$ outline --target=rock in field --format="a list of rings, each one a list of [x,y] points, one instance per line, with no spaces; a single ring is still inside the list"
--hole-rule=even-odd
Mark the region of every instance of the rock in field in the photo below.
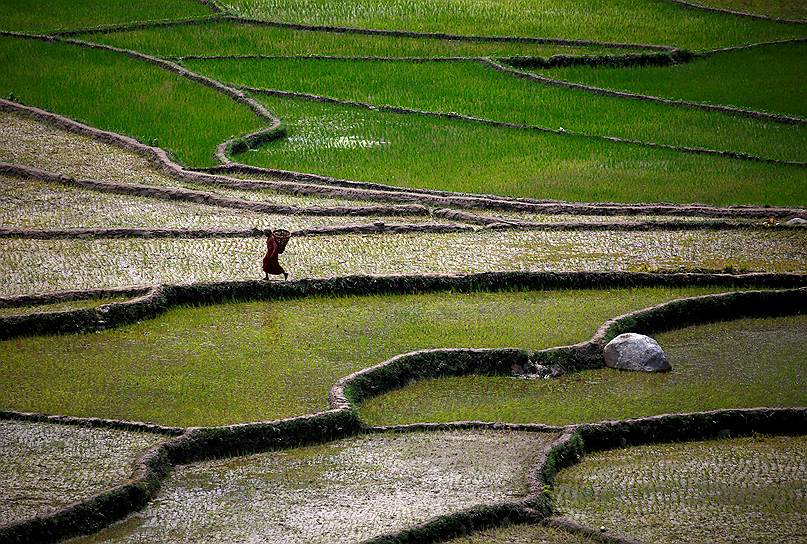
[[[800,217],[796,217],[789,219],[785,224],[789,226],[807,226],[807,220],[804,219]]]
[[[616,337],[607,344],[604,350],[604,355],[606,366],[617,369],[650,372],[659,372],[668,371],[672,368],[668,361],[665,353],[654,339],[644,335],[633,333],[625,333]]]

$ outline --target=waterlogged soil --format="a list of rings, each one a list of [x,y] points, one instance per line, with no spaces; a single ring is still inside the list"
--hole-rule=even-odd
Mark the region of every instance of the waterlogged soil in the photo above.
[[[378,425],[430,421],[472,420],[569,424],[654,415],[668,413],[765,406],[804,406],[807,402],[807,392],[803,386],[807,377],[807,316],[769,319],[746,319],[691,327],[656,335],[656,339],[667,354],[673,368],[670,373],[654,374],[617,371],[606,368],[564,375],[557,379],[533,380],[499,377],[460,377],[423,381],[365,402],[360,408],[360,417],[370,424]]]
[[[668,300],[718,291],[706,287],[677,289],[530,291],[455,294],[449,293],[348,297],[310,297],[295,300],[223,304],[214,306],[172,309],[155,319],[98,333],[18,338],[0,342],[0,406],[22,410],[156,422],[172,425],[216,425],[296,416],[328,409],[327,391],[341,377],[409,351],[434,348],[543,348],[587,340],[602,322],[616,315]]]
[[[354,274],[472,273],[508,270],[535,271],[646,271],[702,268],[721,270],[729,267],[744,271],[801,272],[807,270],[807,230],[772,231],[613,232],[478,231],[465,233],[433,234],[429,233],[325,236],[292,239],[280,260],[293,279],[309,277],[330,277]],[[265,251],[263,241],[254,238],[188,239],[67,240],[0,240],[0,274],[5,280],[0,287],[0,295],[13,295],[67,289],[263,278],[260,264]]]
[[[34,180],[0,176],[0,227],[11,228],[53,229],[72,228],[155,228],[200,229],[228,228],[237,229],[262,228],[285,228],[291,231],[323,226],[372,223],[377,221],[405,223],[430,221],[430,217],[384,217],[316,216],[266,214],[134,196],[109,194]],[[311,198],[305,204],[314,205],[333,205],[329,200]]]
[[[583,536],[550,527],[540,525],[516,524],[494,529],[485,530],[463,537],[447,541],[448,544],[594,544],[596,541]]]
[[[556,438],[556,434],[490,431],[385,434],[357,437],[323,445],[179,467],[152,502],[143,511],[93,537],[78,539],[73,543],[176,543],[199,542],[310,543],[358,542],[385,533],[398,531],[440,516],[477,506],[518,500],[528,495],[527,474],[540,453]]]
[[[109,144],[98,142],[88,137],[65,131],[14,113],[0,112],[0,161],[30,166],[76,178],[95,179],[125,183],[135,183],[165,185],[171,185],[174,181],[169,177],[155,171],[147,159]]]
[[[98,142],[90,138],[65,131],[14,113],[0,112],[0,161],[30,166],[81,179],[96,179],[121,183],[132,183],[165,187],[182,187],[194,190],[214,193],[233,198],[270,202],[283,205],[300,206],[368,205],[365,201],[293,195],[269,191],[248,191],[228,189],[221,187],[183,182],[157,172],[147,159],[112,145]],[[159,201],[151,206],[166,210],[215,210],[206,212],[196,211],[195,215],[208,215],[218,219],[218,225],[227,226],[228,222],[220,217],[225,215],[250,217],[263,215],[246,212],[225,212],[218,209],[181,203],[167,204]],[[87,198],[132,202],[145,201],[145,198],[92,196]],[[9,187],[2,192],[19,195],[20,187]],[[0,194],[0,204],[11,197],[7,194]],[[4,185],[15,178],[2,178]],[[124,212],[120,221],[129,220]],[[80,189],[72,189],[73,194],[79,194]],[[92,217],[92,213],[84,211],[85,215]]]
[[[644,541],[664,544],[681,542],[702,543],[714,542],[717,534],[721,543],[805,542],[807,538],[807,441],[804,437],[757,437],[647,446],[588,455],[581,463],[563,471],[557,476],[554,495],[561,514],[592,527],[602,526]]]
[[[34,516],[47,514],[76,501],[84,500],[110,487],[122,483],[132,475],[134,460],[150,447],[165,440],[164,436],[115,430],[15,421],[0,421],[0,457],[3,461],[0,473],[0,526],[20,521]]]
[[[25,315],[36,313],[55,312],[97,307],[106,304],[125,301],[131,298],[126,296],[112,296],[108,297],[83,299],[79,300],[70,300],[47,304],[43,304],[19,306],[6,306],[0,307],[0,316]]]

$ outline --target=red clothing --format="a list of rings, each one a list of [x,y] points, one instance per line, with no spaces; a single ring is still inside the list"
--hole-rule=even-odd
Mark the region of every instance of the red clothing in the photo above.
[[[274,236],[269,236],[267,239],[267,252],[263,259],[262,270],[268,274],[285,274],[285,270],[280,265],[278,259],[278,244]]]

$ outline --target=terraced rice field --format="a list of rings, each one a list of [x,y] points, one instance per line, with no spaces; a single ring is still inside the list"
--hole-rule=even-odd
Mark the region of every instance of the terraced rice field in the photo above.
[[[426,421],[450,421],[473,420],[566,424],[735,407],[778,406],[802,406],[807,400],[803,388],[807,318],[798,317],[760,320],[742,320],[692,327],[657,335],[656,339],[668,355],[673,371],[665,374],[647,374],[615,371],[607,368],[584,371],[550,380],[516,380],[504,377],[458,377],[424,381],[370,400],[360,407],[362,419],[377,425],[384,425]]]
[[[745,0],[510,0],[338,0],[8,0],[0,10],[0,455],[0,542],[319,542],[586,543],[621,535],[647,542],[805,542],[805,368],[807,348],[807,95],[804,90],[807,13],[802,2]],[[661,374],[622,372],[605,367],[597,327],[617,315],[643,310],[619,323],[623,331],[650,323],[674,370]],[[288,229],[293,235],[279,261],[292,281],[263,281],[267,229]],[[523,378],[522,369],[546,361],[549,378]],[[576,448],[590,453],[555,474]],[[592,340],[574,350],[557,347]]]
[[[804,457],[807,446],[803,437],[755,437],[736,439],[646,446],[591,455],[578,465],[561,472],[557,482],[555,494],[561,514],[595,527],[602,525],[641,540],[664,543],[685,540],[691,542],[711,542],[717,533],[723,542],[765,542],[803,538],[801,531],[805,523],[805,477]]]
[[[370,435],[286,452],[278,452],[188,466],[176,472],[160,494],[142,515],[79,542],[172,542],[205,539],[242,541],[257,538],[290,542],[311,542],[358,541],[398,530],[465,507],[466,503],[490,504],[524,497],[527,493],[526,475],[534,458],[556,435],[550,433],[478,432],[415,433]]]
[[[2,341],[5,364],[2,370],[2,396],[8,406],[19,410],[147,421],[168,425],[217,425],[296,416],[327,409],[328,390],[341,377],[399,354],[420,349],[472,347],[478,348],[511,347],[539,349],[586,340],[607,318],[678,297],[720,291],[714,288],[674,289],[599,290],[390,296],[303,299],[280,302],[255,302],[173,310],[151,321],[101,333],[23,338]],[[102,376],[92,371],[99,366],[106,368]]]
[[[131,466],[137,457],[166,438],[157,434],[136,433],[106,429],[91,429],[51,424],[16,421],[0,421],[0,448],[4,461],[4,467],[0,477],[0,496],[3,507],[0,511],[0,526],[37,516],[44,516],[59,508],[88,498],[128,479],[132,471]]]
[[[439,234],[405,234],[319,236],[295,239],[282,258],[293,277],[334,277],[357,274],[461,274],[511,270],[536,271],[641,271],[702,269],[713,270],[799,272],[804,270],[807,257],[805,232],[748,231],[646,232],[607,232],[480,231],[469,233]],[[263,241],[247,238],[169,239],[80,239],[36,240],[0,239],[0,272],[13,278],[0,288],[3,295],[15,295],[74,288],[107,287],[247,279],[256,279],[261,276],[259,264],[264,253]]]

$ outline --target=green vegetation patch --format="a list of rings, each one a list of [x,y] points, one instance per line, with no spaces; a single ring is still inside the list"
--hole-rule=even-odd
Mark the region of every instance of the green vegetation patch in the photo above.
[[[265,123],[246,107],[215,91],[151,65],[116,53],[100,50],[91,50],[70,45],[4,37],[0,39],[0,68],[4,75],[0,90],[3,96],[14,95],[19,101],[65,115],[95,127],[132,136],[147,144],[158,145],[174,154],[180,161],[193,166],[214,165],[213,154],[219,143],[233,136],[258,130]]]
[[[686,63],[664,67],[652,66],[621,68],[580,66],[543,70],[542,74],[553,78],[635,93],[706,103],[739,107],[788,115],[807,116],[807,96],[803,83],[807,77],[807,67],[803,60],[807,55],[807,43],[791,43],[755,47],[750,49],[723,52],[709,57],[694,59]]]
[[[405,352],[425,348],[474,347],[543,348],[586,340],[602,322],[613,316],[675,298],[717,291],[709,288],[673,289],[649,289],[408,295],[325,298],[314,297],[295,300],[227,304],[198,308],[175,308],[155,319],[117,329],[88,334],[21,338],[0,342],[0,406],[11,409],[147,421],[179,426],[212,425],[282,418],[327,409],[327,392],[337,379]]]
[[[582,536],[557,529],[540,525],[518,524],[494,529],[484,530],[465,537],[449,540],[447,544],[593,544],[597,541]]]
[[[358,0],[347,2],[336,0],[227,0],[221,3],[235,13],[243,16],[308,24],[315,24],[476,35],[510,35],[674,45],[689,48],[713,47],[804,35],[803,28],[762,21],[733,17],[685,8],[663,0],[589,0],[584,5],[574,0],[513,0],[506,2],[491,2],[484,0],[460,0],[449,2],[435,2],[428,0]],[[632,24],[625,24],[627,16]]]
[[[269,542],[310,543],[357,542],[386,533],[398,531],[470,507],[518,500],[527,494],[527,473],[539,454],[557,434],[489,431],[463,431],[360,436],[323,445],[179,467],[143,512],[91,537],[79,539],[75,543],[132,543],[141,542],[164,543],[201,541],[242,542],[259,539]]]
[[[707,203],[721,205],[742,203],[753,204],[796,205],[807,204],[807,194],[804,190],[807,170],[801,167],[772,165],[719,157],[696,155],[581,137],[485,126],[476,123],[379,112],[350,107],[259,95],[257,98],[286,123],[289,137],[236,156],[236,160],[257,166],[318,173],[342,178],[391,184],[397,186],[578,201]]]
[[[211,10],[197,0],[143,0],[136,2],[125,0],[4,0],[0,16],[0,29],[44,33],[48,31],[65,30],[102,25],[165,19],[179,19],[212,14]]]
[[[745,12],[773,17],[796,19],[807,19],[807,4],[799,0],[697,0],[697,3],[706,6]]]
[[[430,63],[373,61],[274,59],[219,61],[187,61],[188,68],[228,83],[263,88],[302,92],[380,105],[395,106],[435,112],[453,112],[491,120],[546,127],[599,136],[611,136],[647,142],[743,152],[759,156],[795,161],[807,161],[807,127],[772,123],[721,113],[675,107],[670,105],[598,95],[583,91],[545,85],[496,71],[473,61]],[[556,138],[545,138],[562,148],[569,142]],[[793,96],[793,102],[806,102]]]
[[[82,39],[136,50],[160,56],[211,55],[321,55],[419,57],[485,56],[538,56],[619,53],[625,50],[594,46],[581,47],[513,42],[479,42],[387,36],[378,36],[317,31],[306,31],[224,21],[218,21],[199,25],[166,27],[153,29],[131,30],[112,33],[83,35]]]
[[[45,515],[74,502],[86,499],[126,480],[131,476],[135,459],[150,447],[164,440],[164,436],[115,430],[15,421],[0,421],[0,455],[3,460],[3,469],[0,473],[0,526],[21,521],[28,518]]]
[[[294,279],[310,277],[333,277],[354,274],[409,274],[442,273],[463,274],[509,270],[546,271],[644,271],[705,269],[743,271],[804,272],[807,268],[807,231],[773,229],[769,231],[609,232],[482,231],[444,234],[435,233],[325,236],[292,239],[280,261]],[[215,239],[28,240],[0,239],[0,275],[8,280],[0,284],[0,295],[13,295],[47,292],[55,290],[264,278],[260,266],[266,247],[261,239],[219,238]]]
[[[360,415],[367,423],[379,425],[428,421],[471,420],[567,424],[646,416],[668,413],[763,406],[804,406],[807,402],[807,392],[801,385],[807,377],[803,356],[807,348],[807,316],[785,318],[742,320],[691,327],[657,335],[656,339],[666,352],[673,367],[671,373],[653,374],[615,371],[606,368],[575,373],[548,380],[526,380],[501,377],[458,377],[424,381],[370,400],[360,406]]]
[[[803,437],[755,437],[745,438],[646,446],[589,455],[579,464],[560,472],[556,479],[555,498],[562,514],[593,527],[602,526],[647,542],[669,543],[680,542],[704,543],[714,542],[717,534],[722,543],[802,542],[807,502],[804,491],[807,484],[804,462],[807,451],[807,440]]]
[[[106,304],[125,301],[131,299],[131,296],[119,295],[121,296],[109,296],[98,298],[93,298],[74,300],[69,300],[46,304],[42,304],[21,306],[4,306],[0,307],[0,316],[21,315],[26,315],[34,313],[55,312],[97,307]]]

